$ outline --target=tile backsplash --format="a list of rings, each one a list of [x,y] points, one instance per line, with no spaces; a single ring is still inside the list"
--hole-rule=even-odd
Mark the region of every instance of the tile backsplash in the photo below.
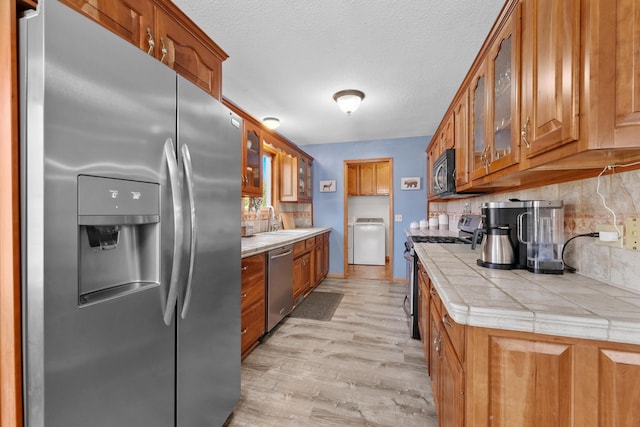
[[[312,211],[312,203],[281,203],[279,207],[280,211],[275,211],[278,218],[277,224],[278,228],[282,228],[282,221],[279,214],[283,212],[291,213],[295,224],[296,228],[307,228],[313,226]],[[256,233],[267,231],[268,225],[267,213],[263,209],[258,212],[253,210],[247,211],[244,202],[241,208],[241,224],[253,226],[253,232]]]
[[[430,203],[430,213],[444,213],[449,215],[450,228],[457,229],[457,220],[468,202],[473,213],[480,213],[480,205],[485,202],[494,201],[502,201],[512,198],[527,200],[564,200],[565,235],[567,239],[577,234],[595,232],[597,224],[613,224],[613,214],[606,209],[602,199],[597,193],[598,188],[609,208],[615,213],[617,224],[623,224],[626,217],[640,217],[640,170],[602,175],[600,178],[592,178],[530,189],[454,200],[447,202]],[[578,273],[616,286],[632,289],[640,292],[640,251],[635,250],[614,248],[598,245],[595,238],[581,237],[570,241],[565,250],[565,259],[568,264],[576,268]]]

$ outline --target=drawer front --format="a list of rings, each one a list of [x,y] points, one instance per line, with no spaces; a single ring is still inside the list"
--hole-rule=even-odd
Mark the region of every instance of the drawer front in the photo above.
[[[307,250],[312,249],[315,245],[315,237],[312,237],[305,240],[305,246]]]
[[[302,240],[304,241],[299,241],[294,243],[294,258],[298,257],[299,256],[306,251],[306,241]]]
[[[259,301],[264,301],[265,295],[265,258],[264,254],[260,254],[242,259],[241,264],[242,271],[241,294],[241,308],[243,310]]]
[[[242,312],[241,321],[241,351],[243,354],[264,334],[266,321],[265,316],[265,307],[264,301],[252,306],[249,309]]]

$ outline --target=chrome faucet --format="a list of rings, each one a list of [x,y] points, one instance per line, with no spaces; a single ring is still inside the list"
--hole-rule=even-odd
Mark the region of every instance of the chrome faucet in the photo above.
[[[267,227],[267,231],[274,231],[274,224],[272,224],[272,220],[276,219],[274,207],[272,205],[268,205],[267,208],[267,221],[268,219]]]

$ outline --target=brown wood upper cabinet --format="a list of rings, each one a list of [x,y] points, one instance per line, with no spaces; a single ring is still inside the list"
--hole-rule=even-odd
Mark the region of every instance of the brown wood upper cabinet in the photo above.
[[[282,152],[278,157],[280,165],[280,202],[312,202],[312,159],[309,157],[299,152],[291,154]]]
[[[464,190],[469,184],[469,98],[468,92],[462,94],[454,109],[454,140],[456,152],[455,162],[456,166],[456,187],[458,191]]]
[[[373,162],[369,163],[349,164],[347,177],[348,195],[353,196],[390,195],[390,184],[391,180],[390,173],[390,166],[389,162]]]
[[[299,154],[298,170],[298,174],[297,178],[298,182],[298,201],[306,201],[310,202],[312,199],[312,191],[313,186],[312,179],[312,160],[306,156]]]
[[[524,8],[522,62],[523,66],[522,79],[522,124],[520,132],[524,159],[529,158],[577,140],[579,136],[579,113],[580,43],[580,0],[526,0],[522,3]]]
[[[453,138],[456,151],[456,175],[457,191],[489,191],[493,189],[544,185],[598,174],[604,166],[640,160],[640,59],[637,48],[640,43],[640,0],[508,0],[426,150],[429,156],[440,150],[453,114]]]
[[[242,156],[241,172],[242,194],[244,196],[261,197],[262,193],[262,150],[261,127],[245,119],[243,123]]]
[[[169,0],[139,0],[135,2],[124,0],[60,0],[65,4],[92,19],[162,62],[215,97],[221,99],[221,80],[222,62],[229,56],[201,30],[181,11]]]
[[[520,21],[521,7],[518,3],[505,20],[488,52],[486,60],[479,68],[471,86],[472,111],[471,120],[473,146],[471,179],[477,179],[515,164],[519,161],[519,134],[518,129],[520,104],[518,83],[520,74]]]

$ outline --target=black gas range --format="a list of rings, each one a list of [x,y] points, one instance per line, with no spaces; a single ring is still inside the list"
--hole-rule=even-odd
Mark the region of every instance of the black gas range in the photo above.
[[[477,243],[480,236],[479,232],[479,228],[481,220],[480,215],[463,214],[458,222],[458,236],[448,236],[438,235],[437,233],[429,234],[429,230],[420,231],[423,234],[415,234],[408,236],[405,245],[404,257],[407,261],[407,294],[404,300],[403,307],[406,313],[411,337],[418,340],[420,337],[418,325],[418,283],[417,268],[418,258],[413,247],[415,243],[459,244],[471,244],[475,239]]]

